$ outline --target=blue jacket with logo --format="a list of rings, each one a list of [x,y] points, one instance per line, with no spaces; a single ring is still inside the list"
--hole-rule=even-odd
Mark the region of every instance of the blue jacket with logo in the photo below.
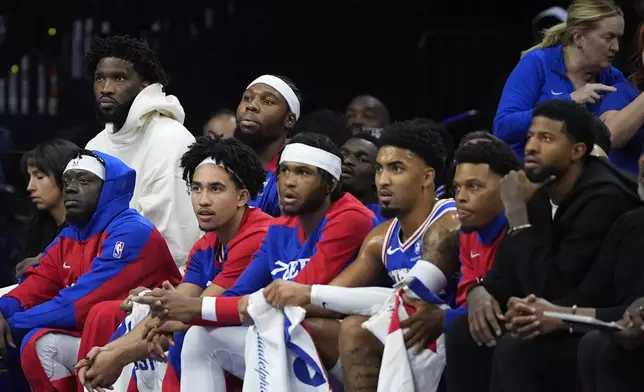
[[[571,99],[571,93],[575,91],[575,87],[568,77],[563,56],[563,46],[559,45],[542,49],[536,49],[523,56],[508,78],[505,84],[494,121],[494,135],[508,143],[519,157],[523,160],[527,132],[530,126],[533,108],[540,102],[552,99]],[[597,76],[596,82],[611,86],[623,82],[625,79],[622,73],[614,67],[610,67],[601,71]],[[601,115],[600,100],[594,104],[586,104],[587,108],[596,115]]]

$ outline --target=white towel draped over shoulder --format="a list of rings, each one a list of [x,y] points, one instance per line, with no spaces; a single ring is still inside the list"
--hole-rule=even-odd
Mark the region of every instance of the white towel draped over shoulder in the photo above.
[[[396,290],[394,295],[383,306],[380,311],[363,324],[363,328],[368,329],[384,344],[384,351],[380,371],[377,392],[435,392],[439,385],[446,362],[443,334],[437,340],[419,354],[415,354],[416,347],[406,348],[400,323],[414,313],[415,309],[404,302],[402,295],[404,293],[408,296],[421,299],[445,309],[449,308],[441,299],[427,288],[429,279],[422,263],[428,263],[421,260],[410,270],[405,280],[406,285]]]
[[[306,312],[302,307],[287,307],[283,310],[275,308],[266,302],[262,289],[249,297],[248,312],[255,324],[249,328],[246,339],[245,353],[246,369],[244,379],[243,392],[314,392],[331,391],[329,380],[311,337],[305,327],[304,319]]]

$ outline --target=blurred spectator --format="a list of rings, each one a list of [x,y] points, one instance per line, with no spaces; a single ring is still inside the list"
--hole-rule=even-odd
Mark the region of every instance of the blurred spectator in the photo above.
[[[34,264],[38,263],[42,253],[63,228],[65,224],[66,213],[62,197],[62,174],[70,154],[80,148],[68,140],[54,139],[54,140],[39,144],[36,148],[25,153],[21,161],[21,168],[28,181],[27,190],[32,203],[36,208],[27,237],[24,255],[25,259],[16,266],[16,277],[20,278],[25,269]]]
[[[324,135],[328,137],[338,146],[342,146],[351,136],[351,131],[348,125],[347,120],[342,113],[326,109],[322,109],[310,113],[302,117],[295,125],[293,129],[293,135],[301,133],[315,133]]]
[[[642,55],[644,48],[644,26],[640,26],[635,44],[636,48],[631,57],[631,64],[633,71],[629,77],[629,80],[625,80],[615,85],[617,91],[609,93],[602,99],[600,112],[602,118],[609,130],[613,149],[608,156],[613,164],[634,174],[638,173],[638,160],[643,150],[644,140],[644,96],[640,95],[644,87],[644,59]]]
[[[213,115],[209,119],[204,126],[203,132],[203,136],[211,136],[219,135],[225,138],[233,138],[237,123],[236,122],[235,113],[226,109],[220,109]]]
[[[390,123],[390,115],[385,105],[376,97],[369,95],[361,95],[354,98],[349,104],[346,109],[345,114],[354,134],[363,131],[373,132],[374,136],[379,137],[384,127]]]
[[[622,11],[610,0],[575,0],[568,10],[567,22],[558,24],[547,30],[541,43],[523,52],[521,59],[507,80],[498,107],[494,122],[494,134],[509,144],[518,156],[523,159],[527,133],[531,122],[532,112],[537,103],[551,99],[567,99],[586,105],[589,110],[596,115],[601,114],[600,104],[604,93],[616,90],[613,86],[625,80],[621,72],[610,65],[619,50],[619,41],[624,31],[624,21]]]
[[[386,220],[385,218],[381,216],[380,209],[375,182],[375,167],[379,146],[378,139],[368,132],[362,132],[355,135],[342,145],[341,149],[343,157],[342,172],[340,180],[342,190],[350,193],[355,197],[374,213],[378,224]]]

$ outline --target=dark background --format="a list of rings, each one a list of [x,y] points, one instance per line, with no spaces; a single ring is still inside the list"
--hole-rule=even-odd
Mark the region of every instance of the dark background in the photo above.
[[[216,1],[176,0],[64,0],[58,1],[0,0],[0,15],[4,15],[4,24],[0,23],[0,78],[7,77],[10,68],[26,54],[30,56],[30,115],[0,114],[0,126],[10,130],[14,149],[25,150],[54,135],[64,135],[87,140],[99,130],[95,122],[90,78],[75,79],[71,75],[71,47],[74,20],[93,19],[93,32],[99,33],[102,21],[110,21],[110,34],[121,33],[144,37],[158,53],[171,79],[167,92],[177,95],[186,111],[186,126],[194,133],[199,133],[208,115],[219,108],[235,108],[242,91],[251,80],[264,73],[274,73],[291,77],[304,94],[303,113],[322,107],[343,110],[350,98],[361,93],[373,94],[384,101],[396,119],[424,116],[438,120],[471,109],[480,109],[483,114],[472,126],[489,128],[504,80],[518,60],[520,51],[532,45],[531,19],[538,12],[552,5],[568,6],[566,1],[429,0],[368,1],[364,0],[297,1],[221,0]],[[39,61],[57,72],[59,107],[57,116],[36,115],[35,63]],[[634,27],[626,3],[628,42]],[[211,24],[206,21],[206,9],[211,9]],[[52,26],[58,31],[54,37],[47,34]]]

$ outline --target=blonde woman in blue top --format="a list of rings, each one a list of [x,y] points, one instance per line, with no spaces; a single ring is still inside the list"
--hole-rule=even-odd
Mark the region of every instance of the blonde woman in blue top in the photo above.
[[[531,120],[533,108],[540,102],[551,99],[568,99],[584,105],[596,115],[600,114],[600,102],[604,94],[617,90],[613,86],[625,80],[623,74],[611,65],[619,50],[619,41],[623,34],[624,22],[622,10],[610,0],[575,0],[568,9],[568,18],[566,22],[554,26],[544,32],[544,37],[541,43],[523,52],[521,60],[507,79],[494,121],[494,134],[509,144],[518,156],[523,159],[527,133]]]

